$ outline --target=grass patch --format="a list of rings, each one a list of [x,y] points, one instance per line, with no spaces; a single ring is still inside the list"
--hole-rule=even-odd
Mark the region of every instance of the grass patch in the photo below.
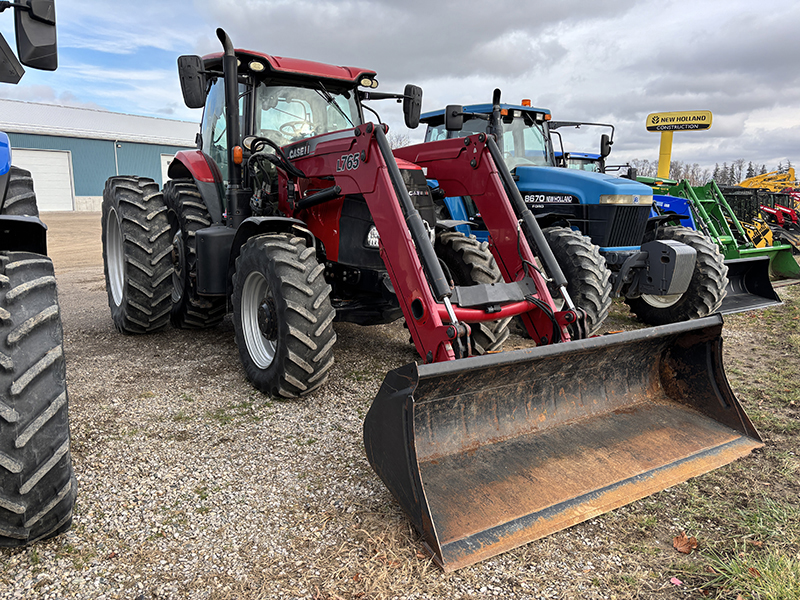
[[[704,553],[710,560],[710,567],[714,572],[711,580],[701,587],[707,589],[714,589],[717,598],[735,598],[740,597],[747,600],[796,600],[800,584],[800,556],[790,556],[772,548],[768,551],[747,552],[743,551],[729,555],[724,555],[709,551]]]
[[[254,423],[261,422],[264,417],[262,410],[272,406],[271,402],[263,403],[258,403],[248,400],[236,404],[232,404],[215,410],[206,412],[206,416],[211,419],[222,425],[227,425],[238,419],[243,419],[248,422]]]
[[[175,422],[187,422],[191,420],[191,416],[186,413],[182,410],[179,410],[177,413],[173,414],[172,419]]]

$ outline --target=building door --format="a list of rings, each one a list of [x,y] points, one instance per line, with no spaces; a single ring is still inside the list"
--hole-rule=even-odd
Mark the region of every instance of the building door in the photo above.
[[[30,171],[32,175],[39,211],[74,211],[74,192],[71,155],[70,151],[48,150],[34,150],[12,149],[12,165]]]
[[[168,171],[169,166],[174,158],[175,154],[160,154],[161,162],[162,187],[169,180]]]

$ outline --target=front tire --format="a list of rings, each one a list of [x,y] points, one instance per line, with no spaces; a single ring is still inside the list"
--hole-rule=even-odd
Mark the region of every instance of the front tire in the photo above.
[[[236,261],[232,300],[236,341],[243,367],[248,378],[257,389],[270,395],[292,398],[307,394],[320,386],[326,381],[334,360],[332,348],[337,338],[332,325],[335,313],[330,301],[331,288],[324,279],[324,266],[317,261],[314,247],[307,247],[304,239],[290,234],[275,233],[256,236],[248,240]]]
[[[728,268],[724,263],[724,258],[716,246],[710,239],[696,231],[680,226],[658,227],[656,239],[677,241],[688,245],[695,249],[697,254],[695,268],[687,291],[679,295],[658,296],[644,294],[637,298],[626,298],[626,302],[632,312],[643,322],[650,325],[661,325],[705,317],[719,309],[726,294]]]
[[[168,323],[172,304],[172,275],[170,227],[167,216],[167,208],[158,186],[152,179],[132,176],[118,176],[107,180],[103,195],[102,216],[102,238],[106,285],[109,305],[115,327],[122,333],[147,333],[161,329]]]
[[[226,312],[226,297],[199,296],[197,286],[197,260],[196,231],[211,225],[211,218],[196,185],[192,179],[169,180],[163,187],[164,201],[168,208],[168,215],[171,228],[172,258],[173,269],[172,280],[172,307],[170,317],[171,323],[177,328],[200,329],[213,327],[221,322]]]
[[[446,231],[437,235],[435,249],[437,256],[448,269],[456,286],[467,286],[502,282],[503,278],[489,249],[487,242],[479,242],[474,236],[468,237],[456,231]],[[509,334],[509,318],[493,321],[470,323],[471,332],[471,343],[474,354],[481,355],[491,352],[500,351]]]
[[[589,237],[567,227],[548,227],[542,231],[553,253],[567,280],[567,291],[576,307],[581,308],[586,314],[587,335],[592,335],[597,332],[608,315],[612,303],[611,273],[607,267],[598,247],[592,243]],[[564,302],[558,290],[547,285],[558,310],[563,310]]]
[[[77,488],[71,460],[63,335],[52,261],[46,256],[24,252],[0,252],[0,547],[18,547],[62,533],[70,527]]]

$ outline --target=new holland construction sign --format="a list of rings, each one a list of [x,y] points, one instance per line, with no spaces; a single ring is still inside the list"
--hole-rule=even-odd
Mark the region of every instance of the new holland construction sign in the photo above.
[[[687,111],[683,112],[676,112],[654,113],[647,116],[646,125],[647,130],[653,132],[699,130],[705,130],[710,128],[712,121],[712,113],[709,111]]]

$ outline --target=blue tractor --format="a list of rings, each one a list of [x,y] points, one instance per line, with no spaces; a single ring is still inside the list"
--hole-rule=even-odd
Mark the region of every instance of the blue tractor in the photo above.
[[[660,325],[702,317],[717,311],[726,293],[727,268],[717,247],[703,235],[685,227],[670,224],[670,217],[650,217],[654,194],[650,187],[630,179],[557,166],[550,127],[551,115],[549,110],[530,106],[526,101],[521,105],[500,104],[500,90],[495,90],[493,103],[466,106],[452,105],[444,109],[423,114],[421,120],[427,127],[425,141],[486,134],[494,134],[518,188],[507,193],[519,195],[536,217],[569,283],[567,290],[577,306],[586,311],[591,331],[596,331],[607,315],[611,297],[621,296],[641,321],[651,325]],[[469,198],[439,198],[439,205],[444,217],[462,221],[461,227],[490,243],[480,216]],[[605,135],[601,139],[600,156],[605,157],[610,153],[611,139]]]
[[[7,134],[0,132],[0,547],[17,547],[57,535],[70,527],[76,494],[76,481],[71,463],[63,335],[53,265],[46,248],[46,227],[39,217],[31,173],[12,165],[11,145]],[[23,66],[52,71],[57,67],[54,0],[24,0],[14,4],[19,61],[6,41],[0,35],[0,82],[16,84],[25,72]],[[0,2],[0,13],[11,4]]]

